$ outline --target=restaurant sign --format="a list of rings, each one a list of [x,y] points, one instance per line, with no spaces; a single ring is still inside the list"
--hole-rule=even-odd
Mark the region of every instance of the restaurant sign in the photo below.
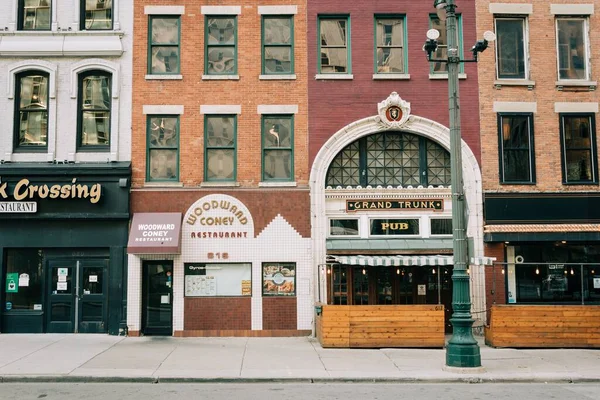
[[[184,218],[184,227],[183,232],[184,236],[193,239],[248,239],[254,237],[254,230],[252,218],[249,211],[245,205],[237,199],[228,195],[216,194],[212,194],[204,197],[200,199],[189,208]]]
[[[28,200],[53,199],[87,199],[90,203],[95,204],[99,202],[101,197],[102,188],[100,183],[90,184],[92,185],[78,183],[77,178],[73,178],[70,183],[62,184],[34,184],[25,178],[18,181],[14,186],[9,186],[7,181],[0,184],[0,200],[15,200],[13,201],[0,201],[0,213],[33,213],[37,212],[37,202]]]
[[[444,207],[444,201],[441,199],[386,199],[382,200],[346,200],[346,212],[367,211],[385,211],[392,210],[415,211],[443,211]]]

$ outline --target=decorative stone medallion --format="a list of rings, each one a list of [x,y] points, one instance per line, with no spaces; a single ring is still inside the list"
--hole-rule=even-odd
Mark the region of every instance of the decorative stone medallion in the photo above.
[[[407,121],[410,115],[410,103],[402,99],[397,92],[392,92],[388,98],[382,102],[378,103],[378,113],[383,124],[390,128],[401,128]]]

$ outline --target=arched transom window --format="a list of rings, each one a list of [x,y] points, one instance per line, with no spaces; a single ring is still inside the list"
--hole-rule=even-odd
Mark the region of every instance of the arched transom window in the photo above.
[[[350,144],[338,153],[330,165],[327,173],[326,186],[379,186],[397,186],[420,185],[429,186],[450,185],[450,153],[438,144],[426,138],[412,134],[400,132],[379,133],[364,137]]]

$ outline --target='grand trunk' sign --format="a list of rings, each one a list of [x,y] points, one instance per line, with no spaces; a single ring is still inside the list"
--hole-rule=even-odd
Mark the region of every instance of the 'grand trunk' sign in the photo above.
[[[346,200],[346,212],[365,211],[399,210],[408,211],[421,211],[425,210],[436,211],[443,211],[444,207],[444,201],[440,199],[402,199],[398,200],[388,199],[383,200]]]

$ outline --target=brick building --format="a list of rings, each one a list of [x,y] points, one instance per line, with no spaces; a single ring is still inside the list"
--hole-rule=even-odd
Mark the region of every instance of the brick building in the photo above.
[[[312,237],[318,281],[318,302],[341,305],[420,304],[440,304],[445,306],[446,327],[451,313],[452,246],[447,67],[444,63],[428,63],[422,49],[428,29],[435,28],[440,31],[439,47],[434,57],[446,57],[446,38],[445,23],[437,18],[432,2],[366,1],[347,2],[309,0],[308,5],[308,31],[309,111]],[[468,232],[472,260],[478,264],[483,252],[477,69],[473,63],[461,66],[460,81],[464,174],[468,207]],[[476,40],[474,1],[463,1],[458,7],[460,54],[470,59],[469,49]],[[474,316],[481,324],[485,318],[484,266],[470,265],[471,287]]]
[[[306,47],[306,8],[303,2],[277,1],[267,4],[247,0],[234,2],[181,0],[177,1],[135,1],[134,18],[135,34],[133,92],[132,142],[133,146],[132,210],[134,214],[129,244],[128,334],[221,335],[293,335],[310,331],[312,316],[308,173],[308,125]]]
[[[599,206],[596,127],[599,95],[596,91],[600,59],[595,49],[599,46],[597,1],[505,1],[497,3],[488,0],[477,2],[477,31],[494,30],[497,37],[493,51],[482,54],[479,61],[481,150],[484,198],[486,254],[496,256],[499,262],[486,272],[488,304],[598,304],[600,300],[600,277]]]
[[[5,0],[0,3],[0,86],[3,94],[0,98],[0,281],[0,331],[23,333],[84,332],[117,334],[125,329],[125,288],[122,283],[126,277],[125,261],[129,218],[129,199],[131,143],[132,2],[124,0],[43,0],[35,1]]]

